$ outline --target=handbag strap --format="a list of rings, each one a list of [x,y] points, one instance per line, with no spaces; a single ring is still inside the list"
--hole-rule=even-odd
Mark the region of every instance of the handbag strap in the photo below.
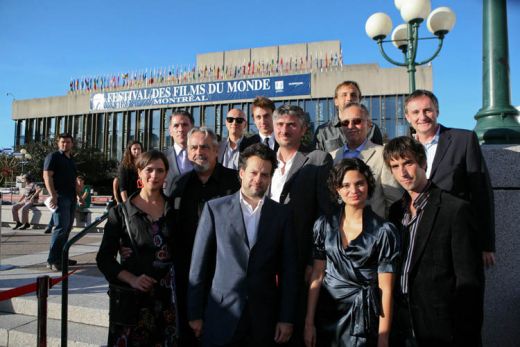
[[[124,218],[124,222],[126,226],[126,228],[125,228],[127,232],[131,243],[131,247],[135,255],[138,256],[138,252],[134,240],[130,231],[130,225],[128,214],[125,203],[121,203],[120,206]]]

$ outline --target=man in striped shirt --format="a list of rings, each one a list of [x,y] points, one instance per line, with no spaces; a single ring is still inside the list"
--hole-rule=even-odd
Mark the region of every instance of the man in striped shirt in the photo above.
[[[442,190],[428,180],[426,175],[427,161],[424,148],[420,143],[409,137],[399,137],[389,141],[384,150],[384,159],[396,180],[406,191],[402,200],[393,204],[390,210],[389,218],[402,232],[402,253],[401,272],[396,284],[395,299],[394,325],[391,336],[391,345],[400,346],[409,345],[414,339],[418,346],[480,346],[481,342],[483,278],[483,267],[478,240],[477,228],[469,203]]]

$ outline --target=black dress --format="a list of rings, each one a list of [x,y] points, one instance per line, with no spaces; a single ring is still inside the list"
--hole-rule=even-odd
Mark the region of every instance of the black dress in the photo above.
[[[148,220],[146,214],[133,205],[131,201],[132,196],[125,202],[131,226],[130,230],[137,249],[132,254],[129,258],[119,262],[115,260],[121,243],[124,247],[131,247],[130,240],[124,226],[124,218],[121,211],[122,206],[117,206],[111,209],[96,260],[99,268],[110,283],[127,286],[118,280],[117,276],[121,270],[126,270],[137,276],[144,274],[154,278],[157,282],[151,292],[139,294],[136,304],[138,313],[136,318],[137,324],[125,325],[110,321],[108,341],[108,346],[178,346],[178,317],[176,307],[175,285],[171,251],[169,245],[171,241],[172,219],[170,206],[166,203],[164,215],[159,220],[152,222]]]
[[[124,165],[120,165],[118,170],[119,186],[119,192],[126,191],[128,197],[138,190],[137,183],[138,177],[136,169],[130,168],[125,167]]]
[[[381,310],[381,294],[378,285],[378,273],[393,273],[397,271],[399,252],[399,239],[396,227],[378,216],[367,206],[363,213],[363,231],[357,238],[353,239],[347,247],[343,249],[339,228],[342,211],[330,216],[321,216],[314,225],[314,259],[326,260],[325,275],[321,287],[316,312],[315,322],[317,333],[317,346],[377,346],[379,317]]]

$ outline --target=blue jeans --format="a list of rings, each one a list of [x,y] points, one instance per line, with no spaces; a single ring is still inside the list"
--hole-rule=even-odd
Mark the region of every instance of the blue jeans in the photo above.
[[[58,196],[57,209],[52,216],[55,227],[51,235],[50,248],[48,259],[48,263],[61,265],[63,248],[68,239],[73,224],[76,205],[76,197]]]

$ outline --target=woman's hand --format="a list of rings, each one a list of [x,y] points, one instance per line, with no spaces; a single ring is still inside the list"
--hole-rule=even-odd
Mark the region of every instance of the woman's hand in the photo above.
[[[149,292],[157,281],[153,278],[144,274],[141,275],[132,277],[134,278],[129,283],[132,288],[133,288],[143,292]]]
[[[315,325],[305,324],[304,331],[304,338],[305,346],[308,347],[315,347],[316,343],[316,330]]]

